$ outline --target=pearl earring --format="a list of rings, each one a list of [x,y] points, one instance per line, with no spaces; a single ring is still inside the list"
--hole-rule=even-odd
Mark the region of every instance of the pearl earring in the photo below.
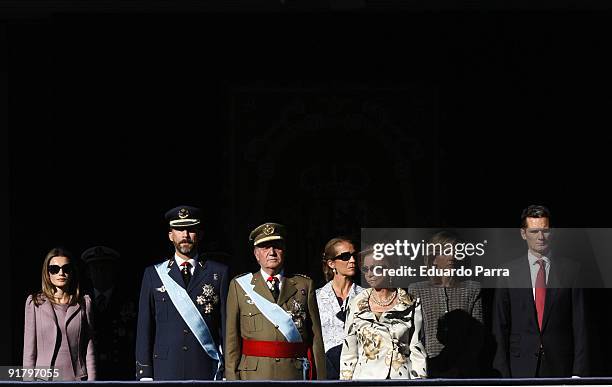
[[[332,270],[335,275],[339,273],[338,272],[336,268],[334,268],[336,267],[332,268]]]

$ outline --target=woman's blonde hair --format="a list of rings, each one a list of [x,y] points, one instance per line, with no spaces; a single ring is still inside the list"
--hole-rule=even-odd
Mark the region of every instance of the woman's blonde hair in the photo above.
[[[455,246],[457,243],[461,242],[460,238],[455,234],[449,231],[439,231],[432,236],[428,241],[429,244],[433,244],[441,246],[445,246],[448,244]],[[437,255],[442,255],[443,249],[436,249],[434,248],[432,253],[425,255],[424,260],[425,265],[429,268],[434,266],[434,262]],[[429,278],[432,284],[436,284],[438,285],[442,283],[442,278],[438,276],[434,276]],[[457,280],[453,277],[451,280],[451,284],[455,284]]]
[[[322,257],[322,269],[325,280],[327,282],[333,279],[334,275],[332,268],[329,267],[328,262],[329,261],[334,259],[336,255],[336,251],[335,246],[338,244],[343,242],[348,243],[355,247],[355,245],[350,237],[343,236],[339,236],[334,238],[333,238],[327,242],[323,250]]]
[[[68,278],[68,287],[67,292],[70,297],[69,305],[73,305],[82,302],[82,298],[80,294],[78,270],[73,261],[71,253],[66,249],[59,247],[54,247],[46,255],[42,267],[42,285],[41,290],[35,293],[32,298],[36,306],[41,305],[44,301],[45,297],[48,301],[54,302],[54,295],[57,289],[55,285],[52,284],[49,272],[48,271],[50,260],[56,257],[63,256],[68,258],[68,263],[72,269],[70,276]]]

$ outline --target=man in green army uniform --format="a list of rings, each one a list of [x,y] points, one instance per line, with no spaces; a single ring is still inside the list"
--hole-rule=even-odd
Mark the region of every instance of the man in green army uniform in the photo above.
[[[244,274],[236,277],[230,282],[227,303],[227,323],[225,365],[226,380],[275,380],[326,379],[324,350],[318,309],[312,280],[305,276],[284,274],[283,266],[285,255],[285,227],[275,223],[265,223],[254,229],[248,238],[253,245],[255,257],[261,268],[258,272]]]

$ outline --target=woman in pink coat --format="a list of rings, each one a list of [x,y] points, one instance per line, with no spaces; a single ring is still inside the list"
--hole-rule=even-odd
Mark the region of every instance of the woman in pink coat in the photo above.
[[[59,370],[59,376],[52,376],[42,372],[37,379],[70,381],[79,380],[95,380],[96,376],[92,333],[91,302],[89,296],[80,294],[77,271],[71,261],[70,254],[64,249],[54,248],[47,254],[42,267],[42,290],[28,297],[25,306],[24,346],[23,355],[23,367],[51,368]]]

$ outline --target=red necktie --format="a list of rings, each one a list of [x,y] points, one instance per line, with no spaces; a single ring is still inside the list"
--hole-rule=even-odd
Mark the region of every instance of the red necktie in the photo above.
[[[541,331],[543,318],[544,310],[546,295],[546,273],[545,268],[546,262],[542,259],[535,261],[540,267],[537,274],[535,285],[535,302],[539,327]]]
[[[278,283],[279,282],[278,278],[274,277],[275,276],[271,276],[266,280],[271,283],[271,292],[275,301],[278,301],[279,294],[279,290]]]

